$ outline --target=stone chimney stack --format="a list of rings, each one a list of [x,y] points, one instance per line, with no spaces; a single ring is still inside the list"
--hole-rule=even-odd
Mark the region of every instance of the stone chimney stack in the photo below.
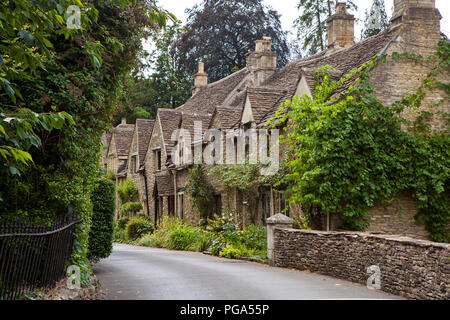
[[[408,52],[425,55],[431,55],[436,51],[441,34],[440,27],[440,21],[442,17],[435,5],[435,0],[394,0],[394,13],[390,23],[394,26],[400,24],[404,25],[402,37],[404,42],[410,45],[406,48]]]
[[[125,117],[122,117],[121,122],[122,125],[126,125],[127,123],[127,121]]]
[[[354,15],[348,14],[346,7],[346,2],[338,2],[336,6],[336,10],[334,15],[330,16],[327,20],[328,28],[328,49],[332,49],[347,48],[354,44],[354,29],[355,19]]]
[[[204,64],[203,62],[199,62],[198,65],[198,71],[194,76],[194,86],[192,90],[192,93],[193,95],[199,91],[201,87],[206,86],[208,83],[208,74],[204,72]]]
[[[251,51],[246,54],[246,67],[253,73],[254,77],[254,84],[257,86],[261,85],[267,78],[275,72],[277,65],[277,53],[271,50],[271,37],[264,37],[260,40],[256,40],[255,45],[255,51]]]

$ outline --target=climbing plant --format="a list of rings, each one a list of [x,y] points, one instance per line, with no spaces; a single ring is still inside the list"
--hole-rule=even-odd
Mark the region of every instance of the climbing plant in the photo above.
[[[204,167],[200,165],[194,165],[194,167],[189,170],[189,175],[188,182],[184,190],[192,197],[192,203],[195,209],[199,212],[201,220],[204,222],[206,222],[211,213],[212,208],[213,192],[213,188],[206,178],[206,175],[204,171]]]
[[[414,59],[425,62],[423,57],[404,54],[397,54],[375,58],[336,81],[331,81],[329,74],[330,65],[317,69],[314,97],[296,97],[285,103],[271,120],[272,124],[284,124],[284,133],[280,138],[280,143],[287,143],[290,150],[286,165],[290,168],[285,179],[288,183],[291,202],[300,203],[307,213],[310,208],[319,208],[322,214],[337,213],[342,217],[345,229],[362,230],[368,226],[368,214],[376,199],[390,203],[402,190],[410,190],[420,209],[415,219],[423,221],[433,241],[448,242],[449,238],[446,228],[449,218],[450,207],[448,194],[450,159],[450,142],[448,131],[434,132],[429,125],[431,117],[439,117],[448,122],[450,114],[437,110],[442,101],[426,108],[421,104],[429,92],[439,87],[446,95],[448,101],[449,85],[438,80],[440,74],[449,70],[449,40],[442,40],[437,53],[425,61],[435,65],[418,90],[404,97],[390,107],[382,104],[376,97],[376,92],[370,81],[371,72],[377,64],[383,63],[390,59]],[[403,112],[420,111],[420,116],[412,122],[400,117]]]

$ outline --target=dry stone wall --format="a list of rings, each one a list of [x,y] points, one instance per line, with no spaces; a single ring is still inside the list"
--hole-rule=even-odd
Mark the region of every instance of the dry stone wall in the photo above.
[[[273,260],[272,264],[276,266],[310,271],[363,284],[365,285],[370,275],[366,269],[371,266],[378,266],[380,270],[381,290],[408,298],[415,299],[435,299],[446,300],[450,299],[450,257],[449,252],[450,244],[438,243],[405,237],[398,237],[352,232],[334,232],[314,231],[274,228]]]

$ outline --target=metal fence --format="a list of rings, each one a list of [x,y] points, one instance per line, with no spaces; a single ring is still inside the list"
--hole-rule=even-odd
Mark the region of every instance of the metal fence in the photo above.
[[[66,217],[57,219],[49,226],[34,224],[29,221],[2,221],[0,216],[0,300],[9,300],[16,299],[38,288],[51,287],[65,275],[65,263],[71,255],[74,237],[74,226],[80,222],[77,215],[70,215]]]

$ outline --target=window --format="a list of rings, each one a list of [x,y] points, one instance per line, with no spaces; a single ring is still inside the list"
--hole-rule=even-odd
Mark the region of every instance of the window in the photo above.
[[[161,169],[161,150],[156,150],[155,153],[156,169],[158,171],[162,170]]]
[[[221,194],[216,194],[218,195],[214,195],[214,210],[213,214],[217,214],[219,216],[223,215],[222,214],[222,198]]]
[[[169,216],[174,216],[174,209],[175,197],[173,196],[169,196],[168,199],[168,212]]]
[[[135,174],[136,172],[137,174],[137,156],[135,155],[134,154],[131,158],[131,173]]]

